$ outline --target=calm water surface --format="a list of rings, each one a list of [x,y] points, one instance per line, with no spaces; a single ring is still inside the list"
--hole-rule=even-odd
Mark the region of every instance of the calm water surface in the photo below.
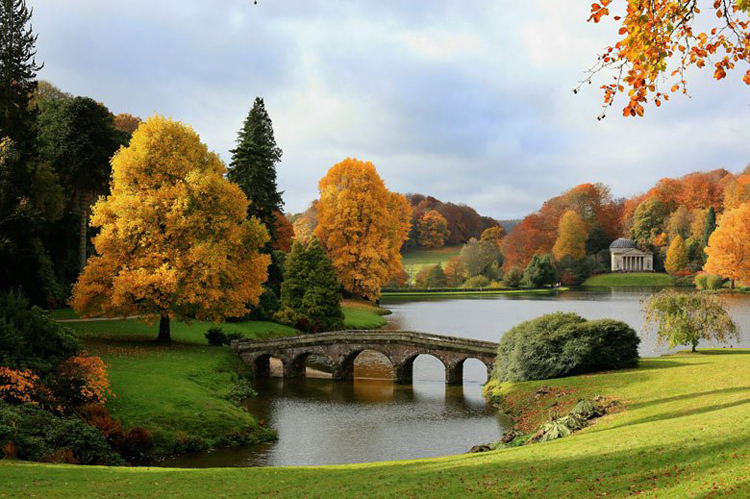
[[[473,445],[496,440],[509,425],[508,420],[486,405],[481,396],[481,385],[486,379],[486,370],[479,361],[466,361],[464,386],[445,387],[442,362],[424,354],[415,361],[413,386],[394,385],[390,380],[392,369],[386,358],[378,353],[364,351],[355,362],[355,381],[335,382],[325,379],[290,381],[274,378],[256,386],[259,396],[248,402],[248,409],[278,431],[280,438],[276,442],[208,453],[183,456],[163,463],[168,466],[198,467],[338,464],[440,456],[465,452]],[[575,312],[589,319],[610,318],[625,321],[640,333],[643,327],[642,298],[655,291],[649,288],[620,290],[607,288],[568,291],[550,295],[506,295],[452,298],[386,299],[382,304],[393,311],[386,329],[423,331],[498,342],[506,330],[521,322],[552,311]],[[750,295],[728,296],[730,312],[746,338],[732,347],[750,347]],[[641,342],[641,356],[655,356],[668,351],[648,336]]]

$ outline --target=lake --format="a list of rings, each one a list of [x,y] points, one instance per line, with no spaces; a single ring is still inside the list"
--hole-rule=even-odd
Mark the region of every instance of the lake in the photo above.
[[[486,370],[479,361],[466,361],[463,386],[445,386],[443,364],[434,357],[424,355],[416,358],[413,386],[395,385],[388,379],[392,372],[387,358],[375,352],[364,351],[355,362],[355,381],[335,382],[328,379],[286,380],[272,378],[256,385],[259,395],[248,402],[248,409],[278,431],[280,438],[276,442],[184,456],[166,461],[162,465],[186,467],[303,465],[339,464],[439,456],[465,452],[473,445],[497,440],[511,422],[486,405],[481,395],[481,385],[486,379]],[[507,330],[521,322],[551,312],[575,312],[589,319],[610,318],[624,321],[640,333],[643,327],[642,298],[652,293],[653,289],[597,289],[573,289],[550,295],[496,295],[453,297],[385,298],[381,305],[392,310],[386,329],[420,331],[493,341],[498,341]],[[731,346],[750,348],[750,295],[727,296],[731,314],[747,338]],[[654,336],[644,338],[640,346],[641,356],[657,356],[669,351],[666,347],[657,345]]]

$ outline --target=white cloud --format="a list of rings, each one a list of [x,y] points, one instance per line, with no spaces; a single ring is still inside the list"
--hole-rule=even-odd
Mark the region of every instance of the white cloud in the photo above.
[[[695,75],[692,100],[678,97],[639,120],[623,119],[615,107],[605,121],[596,121],[602,97],[595,84],[574,96],[571,90],[615,31],[613,23],[587,24],[588,4],[569,0],[534,0],[510,5],[486,0],[470,4],[431,0],[397,3],[388,2],[304,0],[253,4],[251,0],[136,0],[125,2],[29,0],[35,9],[33,24],[39,36],[38,51],[46,66],[40,75],[67,91],[100,99],[112,109],[147,116],[158,112],[190,123],[225,160],[255,95],[263,96],[274,123],[278,144],[285,150],[278,177],[289,211],[302,211],[317,194],[317,181],[331,165],[349,155],[373,161],[389,187],[404,192],[423,192],[445,200],[472,204],[482,213],[500,218],[520,216],[539,207],[544,200],[582,182],[601,181],[611,185],[615,195],[630,195],[646,189],[661,177],[718,167],[738,169],[750,162],[748,91],[737,80],[715,84],[707,73]]]

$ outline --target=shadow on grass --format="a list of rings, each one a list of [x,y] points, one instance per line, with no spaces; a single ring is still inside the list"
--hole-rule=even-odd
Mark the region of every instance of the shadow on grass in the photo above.
[[[709,413],[725,409],[742,406],[750,403],[750,398],[746,398],[737,401],[707,406],[688,410],[667,412],[626,422],[622,424],[614,425],[611,429],[620,428],[658,421],[666,421],[674,419]],[[750,396],[750,388],[744,387],[742,390],[748,391]],[[645,402],[644,406],[650,405]],[[722,392],[722,390],[717,390],[717,392]],[[662,401],[656,401],[657,404]]]
[[[681,401],[694,399],[707,396],[725,394],[748,392],[750,395],[750,386],[746,386],[742,387],[737,387],[718,389],[709,391],[692,393],[657,399],[652,401],[628,404],[630,409],[637,409],[677,401]]]

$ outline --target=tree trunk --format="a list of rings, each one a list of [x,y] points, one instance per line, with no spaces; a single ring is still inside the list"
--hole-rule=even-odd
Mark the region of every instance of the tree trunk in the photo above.
[[[80,203],[80,222],[79,245],[79,273],[83,273],[87,260],[87,236],[88,214],[88,208],[87,201],[85,196],[81,196]]]
[[[168,315],[162,315],[160,319],[158,336],[155,342],[162,343],[171,343],[170,326],[170,320]]]
[[[692,344],[692,352],[696,352],[697,342],[693,341]]]

